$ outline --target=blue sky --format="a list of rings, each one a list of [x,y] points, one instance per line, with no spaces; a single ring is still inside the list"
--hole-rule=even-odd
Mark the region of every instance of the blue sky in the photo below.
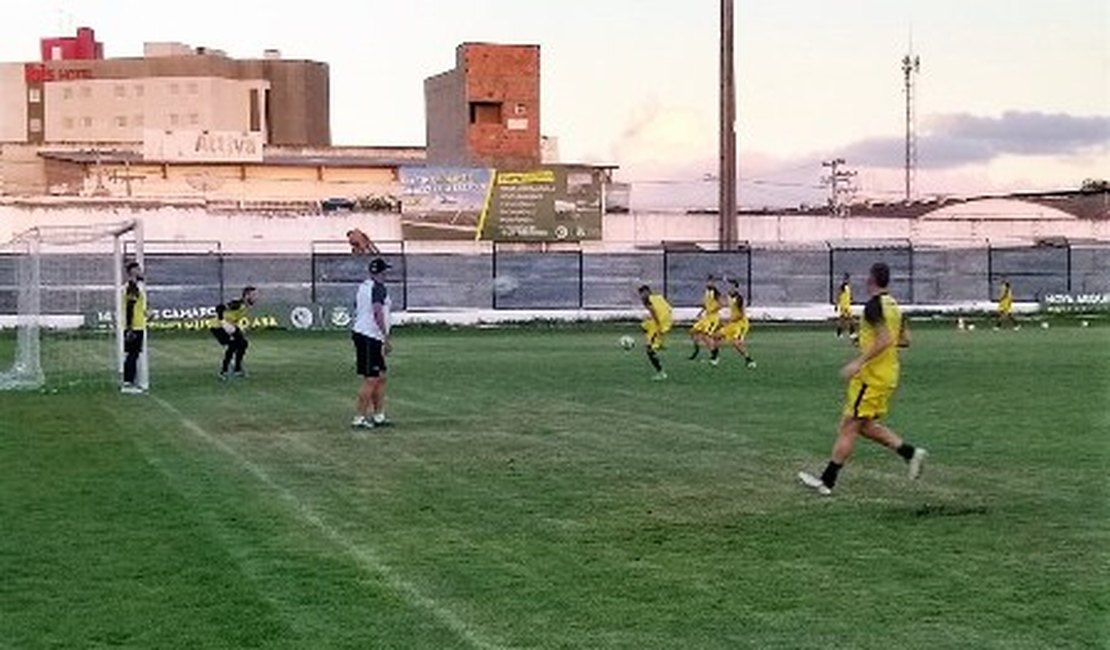
[[[819,196],[820,159],[839,154],[859,169],[863,193],[883,197],[901,188],[902,91],[899,64],[911,30],[923,66],[919,84],[920,170],[918,184],[921,192],[965,192],[1072,187],[1088,176],[1110,177],[1110,3],[1105,0],[840,0],[737,0],[737,51],[742,202],[751,205],[791,203]],[[234,56],[256,56],[266,47],[278,47],[286,56],[328,61],[332,70],[332,133],[336,144],[422,144],[424,139],[423,78],[452,67],[455,46],[462,41],[529,42],[543,46],[543,131],[559,137],[563,159],[618,163],[626,180],[643,181],[695,179],[715,169],[718,0],[568,0],[531,4],[516,0],[426,0],[346,2],[331,0],[286,5],[258,0],[167,2],[124,0],[33,0],[0,8],[0,61],[34,58],[39,36],[94,26],[109,56],[139,55],[144,41],[175,40],[225,49]],[[715,189],[686,188],[682,201],[711,200]]]

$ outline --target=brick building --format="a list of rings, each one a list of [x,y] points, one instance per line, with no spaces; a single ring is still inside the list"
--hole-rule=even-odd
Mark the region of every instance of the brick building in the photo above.
[[[456,68],[425,80],[428,160],[431,164],[454,165],[477,165],[504,168],[526,168],[541,164],[540,107],[540,49],[538,45],[512,45],[465,43],[456,48]]]

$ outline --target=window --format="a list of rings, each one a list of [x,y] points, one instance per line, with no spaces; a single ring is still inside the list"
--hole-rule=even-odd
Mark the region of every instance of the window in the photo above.
[[[470,109],[470,124],[501,124],[502,120],[502,102],[471,102],[469,107]]]
[[[134,85],[134,93],[135,97],[139,97],[140,98],[144,96],[145,89],[143,85]]]
[[[63,48],[59,45],[52,45],[51,48],[50,60],[55,61],[63,60],[64,57],[63,52]]]
[[[169,91],[171,95],[176,95],[180,93],[180,88],[179,84],[175,82],[176,83],[171,83],[169,87]]]
[[[194,95],[198,93],[198,84],[195,82],[188,82],[187,86],[187,90],[188,94]]]
[[[65,117],[63,121],[64,127],[65,129],[69,130],[73,128],[75,123],[74,118],[70,117]]]
[[[70,86],[63,89],[63,99],[68,100],[72,99],[73,95],[73,90]]]
[[[249,129],[253,132],[257,132],[261,130],[261,116],[259,102],[259,93],[258,89],[250,89],[249,94]]]
[[[189,116],[189,124],[195,126],[199,124],[199,115],[196,113],[191,113]]]
[[[30,88],[28,91],[28,101],[31,103],[41,103],[42,97],[40,88]]]
[[[122,98],[126,96],[126,91],[125,86],[121,84],[114,85],[114,94],[116,98]]]
[[[127,125],[127,116],[115,116],[115,124],[117,128],[125,128]]]
[[[85,128],[91,128],[93,123],[92,117],[86,116],[82,118],[82,126]]]
[[[42,119],[37,117],[29,119],[29,128],[30,132],[35,133],[42,133]]]
[[[91,88],[88,86],[82,86],[80,89],[80,93],[82,98],[87,98],[91,97]]]
[[[170,124],[173,126],[177,126],[179,123],[179,115],[175,113],[171,114],[170,115]]]
[[[140,114],[133,116],[132,120],[133,126],[140,127],[144,126],[144,116]]]

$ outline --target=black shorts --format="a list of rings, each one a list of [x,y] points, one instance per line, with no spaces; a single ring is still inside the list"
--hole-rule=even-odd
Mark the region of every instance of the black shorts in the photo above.
[[[125,333],[124,342],[124,352],[130,354],[137,354],[143,351],[145,332],[141,330],[132,330]]]
[[[352,339],[356,352],[356,373],[363,377],[374,378],[384,376],[387,368],[383,351],[383,345],[381,341],[357,332],[352,332]]]

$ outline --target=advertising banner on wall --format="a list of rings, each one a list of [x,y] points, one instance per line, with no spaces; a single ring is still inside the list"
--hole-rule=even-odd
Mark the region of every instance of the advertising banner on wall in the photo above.
[[[258,132],[166,130],[150,129],[143,129],[143,157],[144,161],[169,162],[263,162],[264,142],[263,134]]]
[[[401,168],[403,234],[406,239],[461,239],[507,241],[575,241],[600,239],[602,234],[601,182],[598,173],[591,168],[559,166],[522,171],[511,171],[476,168]]]

